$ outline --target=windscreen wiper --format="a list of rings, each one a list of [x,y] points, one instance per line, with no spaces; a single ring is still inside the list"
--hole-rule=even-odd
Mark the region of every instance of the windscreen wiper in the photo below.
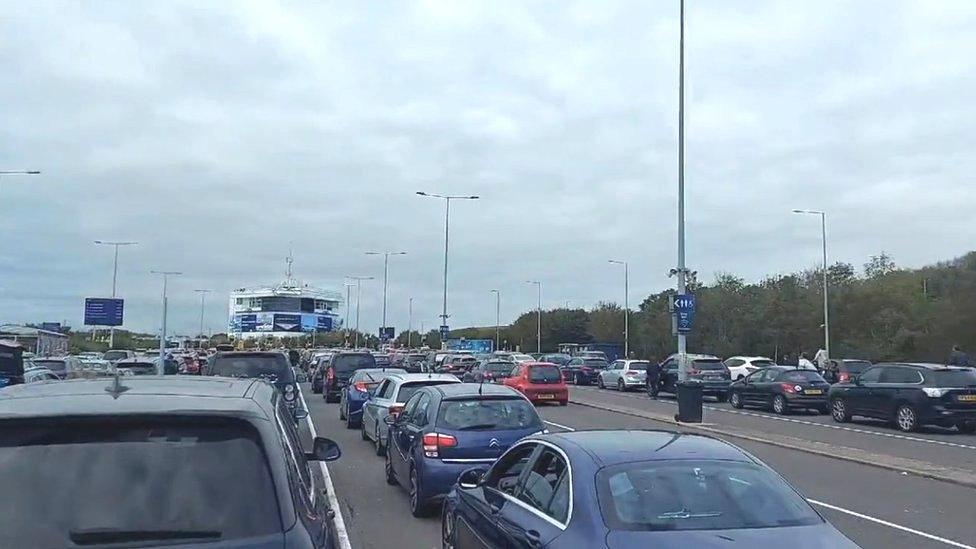
[[[498,426],[495,424],[478,424],[474,425],[471,425],[460,428],[459,430],[473,430],[490,429]]]
[[[222,535],[220,531],[200,530],[129,530],[94,528],[88,529],[73,530],[69,532],[69,539],[77,545],[97,545],[149,541],[211,541],[221,539]]]

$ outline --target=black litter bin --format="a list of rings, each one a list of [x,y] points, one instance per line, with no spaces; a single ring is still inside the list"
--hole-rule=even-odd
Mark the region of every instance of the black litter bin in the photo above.
[[[701,423],[703,418],[703,385],[701,381],[693,379],[678,383],[677,388],[678,414],[674,417],[678,422],[693,423]]]

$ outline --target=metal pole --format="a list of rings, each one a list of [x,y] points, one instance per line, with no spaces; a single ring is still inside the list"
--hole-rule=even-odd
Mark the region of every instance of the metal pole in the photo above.
[[[169,271],[149,271],[153,274],[158,274],[163,276],[163,295],[162,293],[163,308],[162,323],[160,335],[159,362],[157,366],[157,375],[164,375],[164,365],[166,350],[167,313],[168,309],[168,300],[167,296],[168,278],[171,275],[181,275],[181,272]]]
[[[679,68],[678,152],[678,247],[677,288],[678,294],[684,294],[686,290],[685,224],[684,171],[684,0],[680,0]],[[685,334],[678,333],[677,351],[679,356],[679,381],[685,381],[688,375],[686,362],[687,344]]]
[[[443,306],[441,318],[442,318],[442,326],[447,326],[448,316],[447,309],[448,275],[448,261],[449,239],[449,223],[450,197],[446,197],[445,202],[446,206],[445,211],[445,243],[444,262],[443,285]],[[446,338],[442,338],[441,345],[442,350],[446,348]]]
[[[112,290],[112,298],[114,299],[116,296],[117,268],[118,262],[118,255],[119,245],[115,243],[114,248],[113,275]],[[110,329],[110,334],[109,349],[114,349],[114,332],[115,328],[113,325]]]
[[[826,213],[821,211],[822,229],[823,261],[823,278],[824,318],[825,353],[829,360],[830,354],[829,319],[828,295],[827,256],[826,221]]]
[[[407,347],[408,349],[412,348],[412,309],[413,299],[411,296],[408,303],[408,328],[407,332],[408,336],[407,341]]]
[[[356,343],[355,348],[359,348],[360,332],[360,313],[361,291],[361,279],[357,279],[357,299],[356,322]]]
[[[495,341],[495,351],[499,350],[500,340],[500,290],[495,289],[491,291],[496,294],[496,315],[495,330],[496,334]]]
[[[629,266],[627,262],[624,262],[625,272],[625,333],[624,331],[625,339],[625,358],[629,358],[629,304]]]
[[[541,282],[537,283],[538,295],[538,302],[537,325],[537,353],[541,353],[541,317],[542,313],[541,292]]]
[[[346,307],[345,324],[346,338],[348,341],[349,323],[349,317],[351,304],[350,303],[350,294],[351,284],[345,284],[346,288],[346,301],[345,303]]]
[[[382,321],[382,329],[384,333],[387,326],[387,299],[388,277],[388,267],[389,253],[384,253],[384,271],[383,294]]]
[[[204,334],[205,305],[205,295],[213,290],[207,289],[198,289],[193,291],[201,294],[200,328],[199,332],[201,340],[203,338]]]

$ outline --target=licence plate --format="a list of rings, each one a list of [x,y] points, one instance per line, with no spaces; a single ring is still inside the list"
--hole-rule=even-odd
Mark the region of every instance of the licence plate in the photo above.
[[[963,402],[976,402],[976,395],[958,395],[956,400]]]
[[[804,394],[811,395],[822,395],[823,391],[819,389],[809,389],[804,391]]]
[[[536,396],[538,397],[536,398],[543,399],[554,399],[554,395],[552,394],[540,394]]]

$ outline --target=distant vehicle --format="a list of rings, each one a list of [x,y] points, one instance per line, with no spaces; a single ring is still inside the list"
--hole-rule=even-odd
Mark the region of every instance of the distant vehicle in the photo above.
[[[413,394],[422,387],[460,382],[457,377],[449,374],[422,374],[409,373],[388,375],[376,389],[370,399],[364,404],[361,424],[362,436],[363,440],[373,440],[376,454],[382,456],[386,450],[386,437],[388,428],[384,420],[391,410],[400,411]]]
[[[519,353],[515,353],[511,355],[513,361],[517,363],[530,362],[535,362],[536,360],[534,357],[528,354]]]
[[[399,485],[408,490],[411,513],[417,517],[425,516],[433,504],[439,502],[454,485],[462,471],[476,464],[490,465],[512,444],[524,437],[544,430],[542,422],[532,404],[512,388],[493,384],[465,384],[461,383],[421,388],[408,400],[400,413],[388,415],[385,420],[389,428],[385,467],[387,484]]]
[[[522,363],[515,366],[509,376],[502,380],[502,384],[513,388],[524,395],[528,400],[534,404],[541,402],[556,402],[561,406],[567,406],[569,397],[568,389],[558,366],[550,363],[537,362],[533,363]]]
[[[373,353],[374,359],[378,368],[388,367],[392,367],[392,362],[390,356],[385,353]]]
[[[427,365],[428,371],[438,371],[445,359],[453,354],[452,352],[438,351],[433,351],[428,354],[426,366]]]
[[[557,353],[554,354],[546,354],[541,357],[541,361],[554,364],[561,367],[565,366],[574,358],[567,354]]]
[[[479,383],[483,381],[487,383],[500,383],[510,375],[515,365],[511,362],[502,360],[493,359],[481,362],[463,375],[462,382]]]
[[[627,391],[631,389],[644,387],[646,383],[646,371],[650,364],[648,361],[636,360],[617,360],[602,370],[596,372],[597,383],[598,387],[602,389],[612,387],[622,391]]]
[[[955,426],[960,432],[969,433],[976,432],[976,370],[970,368],[950,367],[937,364],[907,363],[885,363],[872,366],[850,381],[837,383],[831,387],[828,394],[833,419],[838,422],[849,422],[854,415],[891,421],[898,429],[907,432],[917,431],[922,425]]]
[[[607,360],[606,352],[601,351],[581,351],[577,356],[584,358],[597,358]]]
[[[85,376],[83,377],[106,377],[112,374],[112,364],[108,361],[100,358],[88,357],[79,357]]]
[[[86,377],[83,363],[77,357],[71,356],[54,358],[35,358],[31,360],[35,366],[47,368],[57,375],[62,379],[77,379]]]
[[[260,378],[271,383],[282,393],[284,402],[292,409],[297,407],[298,395],[297,381],[289,360],[285,354],[280,352],[238,351],[234,352],[219,352],[207,362],[205,375],[241,378]]]
[[[830,385],[816,371],[802,370],[792,366],[770,366],[756,371],[732,383],[729,390],[729,400],[732,407],[741,409],[745,406],[756,406],[774,411],[778,414],[784,415],[793,410],[802,409],[816,410],[821,413],[828,413],[828,404],[827,395]]]
[[[321,394],[323,391],[325,373],[334,355],[332,354],[326,354],[324,355],[319,355],[311,365],[312,370],[311,379],[311,389],[314,394]]]
[[[24,375],[24,382],[28,384],[46,381],[57,381],[62,379],[50,370],[46,368],[31,365],[31,367],[25,368]]]
[[[733,381],[740,379],[760,369],[776,365],[772,359],[765,357],[734,356],[725,360],[723,363],[728,370]]]
[[[158,374],[157,366],[160,359],[157,358],[127,358],[116,361],[115,369],[120,375],[129,376],[148,375],[153,376]]]
[[[608,364],[606,360],[599,358],[593,358],[573,357],[562,369],[563,373],[566,380],[577,385],[590,385],[600,372],[607,368]]]
[[[121,359],[134,358],[136,357],[136,353],[130,350],[126,350],[112,349],[114,350],[109,350],[104,353],[102,358],[107,361],[114,363]]]
[[[719,358],[713,355],[693,354],[687,354],[688,366],[688,379],[695,379],[701,381],[703,388],[703,395],[708,396],[713,396],[720,402],[725,402],[728,397],[729,386],[731,385],[731,375],[729,371]],[[678,355],[672,354],[661,365],[660,392],[676,394],[679,376],[678,367]]]
[[[418,353],[411,353],[404,356],[402,363],[398,366],[410,373],[419,373],[423,371],[426,360],[426,355]]]
[[[530,436],[514,445],[490,467],[479,464],[463,471],[444,502],[441,529],[444,547],[464,549],[487,547],[660,548],[776,548],[788,546],[798,549],[859,549],[827,521],[791,486],[763,462],[727,442],[705,436],[664,431],[606,430],[569,432]]]
[[[849,359],[830,359],[827,370],[823,374],[824,378],[830,383],[848,382],[858,375],[862,373],[868,368],[872,366],[871,362],[865,360]]]
[[[377,387],[387,376],[395,374],[405,374],[406,370],[390,368],[377,368],[373,369],[359,369],[351,377],[347,386],[342,390],[339,405],[339,419],[345,421],[346,429],[353,429],[361,426],[361,422],[364,403],[370,398]]]
[[[25,364],[23,348],[15,342],[4,341],[0,343],[0,388],[15,385],[23,384],[25,381]]]
[[[459,376],[466,372],[477,364],[478,360],[472,355],[467,354],[449,355],[444,359],[438,371],[440,373],[445,373],[454,374]]]
[[[339,402],[341,398],[341,392],[356,370],[376,368],[376,360],[371,353],[363,351],[353,351],[351,352],[341,352],[335,355],[325,368],[323,387],[323,396],[326,402],[332,403]]]
[[[64,383],[39,383],[5,389],[0,404],[0,429],[5,434],[0,459],[8,466],[0,469],[0,504],[25,516],[42,517],[57,508],[57,520],[5,520],[2,536],[4,547],[207,547],[213,545],[228,549],[275,547],[300,549],[332,547],[330,510],[320,482],[314,480],[309,462],[337,460],[341,453],[335,441],[315,437],[312,452],[304,452],[301,438],[279,394],[269,385],[257,381],[180,376],[168,378],[126,378],[116,387],[112,378]],[[65,473],[84,469],[86,482],[63,482]]]
[[[537,352],[535,353],[527,353],[534,359],[537,361],[541,360],[542,356],[544,356],[544,353],[541,353]]]

